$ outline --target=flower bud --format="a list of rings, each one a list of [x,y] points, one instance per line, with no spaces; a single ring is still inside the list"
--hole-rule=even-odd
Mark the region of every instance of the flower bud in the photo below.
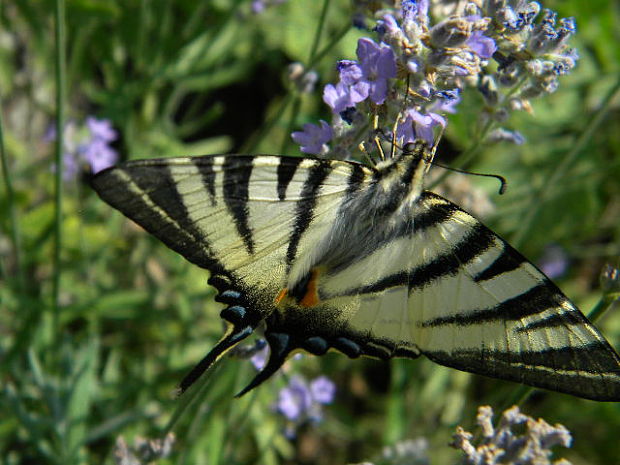
[[[434,26],[430,31],[430,37],[432,45],[437,48],[456,47],[462,44],[471,36],[472,30],[472,23],[463,18],[452,17],[445,20]]]

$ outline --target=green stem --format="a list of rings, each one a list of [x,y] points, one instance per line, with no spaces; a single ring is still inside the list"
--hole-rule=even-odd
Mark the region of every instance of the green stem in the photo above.
[[[527,233],[539,214],[544,203],[548,200],[551,189],[556,186],[574,165],[575,161],[602,122],[609,109],[611,103],[615,98],[620,90],[620,78],[605,96],[599,109],[581,134],[571,150],[567,152],[562,161],[559,165],[553,167],[553,171],[549,175],[539,189],[531,197],[537,199],[527,211],[523,219],[520,223],[520,228],[511,242],[517,249],[521,245],[525,238]]]
[[[282,140],[279,153],[284,154],[288,153],[288,148],[291,143],[291,134],[295,128],[297,123],[297,119],[301,106],[302,99],[299,90],[293,86],[290,86],[290,92],[292,92],[294,96],[288,124]],[[308,62],[312,63],[317,52],[320,41],[326,20],[328,10],[330,4],[330,0],[324,0],[321,13],[315,33]]]
[[[9,211],[10,231],[10,235],[14,250],[15,266],[17,281],[17,287],[18,291],[23,291],[25,282],[21,258],[21,239],[19,229],[19,224],[17,216],[15,197],[8,165],[8,156],[6,152],[3,135],[3,127],[2,114],[0,111],[0,156],[6,193],[6,197]]]
[[[323,49],[319,53],[315,54],[313,58],[307,66],[308,69],[312,68],[315,64],[319,62],[334,46],[337,43],[348,33],[351,28],[351,24],[346,24],[342,29],[337,32]]]
[[[318,49],[318,47],[324,26],[326,21],[327,13],[330,4],[330,0],[324,0],[322,8],[321,13],[315,34],[309,58],[309,63],[312,63]]]
[[[291,134],[296,125],[297,117],[299,113],[301,106],[301,97],[297,92],[293,98],[293,104],[291,109],[289,122],[286,130],[283,137],[282,142],[280,149],[280,154],[286,154],[291,140]]]
[[[63,153],[65,110],[64,106],[65,100],[65,68],[66,64],[65,35],[65,0],[55,0],[55,8],[56,74],[56,130],[57,134],[55,146],[55,208],[54,231],[55,241],[53,255],[53,270],[52,307],[54,311],[54,327],[57,331],[59,317],[60,305],[59,301],[61,269],[62,225]]]

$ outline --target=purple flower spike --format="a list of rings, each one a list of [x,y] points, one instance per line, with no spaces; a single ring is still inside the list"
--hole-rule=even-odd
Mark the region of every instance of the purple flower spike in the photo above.
[[[371,100],[376,104],[382,104],[385,100],[387,96],[387,80],[396,77],[396,58],[391,48],[384,44],[377,44],[371,40],[366,38],[362,38],[358,40],[357,54],[363,74],[362,82],[368,83],[368,94]]]
[[[326,143],[331,139],[333,134],[330,126],[325,121],[321,120],[319,126],[309,123],[303,124],[303,131],[293,132],[291,136],[294,141],[301,146],[301,151],[305,153],[314,154],[319,154],[327,150]]]

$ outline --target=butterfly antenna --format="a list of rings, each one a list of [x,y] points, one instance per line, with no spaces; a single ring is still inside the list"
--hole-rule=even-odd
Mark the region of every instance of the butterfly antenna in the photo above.
[[[500,175],[484,173],[479,173],[460,169],[446,166],[441,164],[437,162],[432,162],[433,165],[447,170],[469,175],[485,177],[491,177],[496,179],[500,182],[499,195],[503,195],[507,189],[507,182],[506,178]]]
[[[435,139],[433,145],[430,150],[430,156],[429,165],[428,164],[429,168],[431,163],[432,164],[439,144],[445,132],[445,127],[442,125],[440,128],[438,135]],[[437,164],[437,166],[442,166],[438,164]]]

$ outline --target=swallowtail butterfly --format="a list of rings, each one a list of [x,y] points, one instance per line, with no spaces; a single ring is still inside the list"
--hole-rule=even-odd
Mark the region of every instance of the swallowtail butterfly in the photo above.
[[[220,316],[229,323],[227,333],[180,384],[184,391],[219,358],[263,323],[270,350],[268,364],[240,394],[257,386],[277,371],[291,352],[302,349],[318,356],[333,348],[351,357],[368,356],[381,358],[425,356],[441,365],[601,401],[620,401],[620,357],[575,305],[539,270],[502,239],[455,204],[423,188],[423,178],[430,160],[429,150],[419,143],[414,151],[406,151],[371,168],[354,162],[280,156],[222,155],[130,161],[97,174],[91,182],[99,196],[191,262],[210,271],[209,283],[219,291],[216,300],[226,305]]]

